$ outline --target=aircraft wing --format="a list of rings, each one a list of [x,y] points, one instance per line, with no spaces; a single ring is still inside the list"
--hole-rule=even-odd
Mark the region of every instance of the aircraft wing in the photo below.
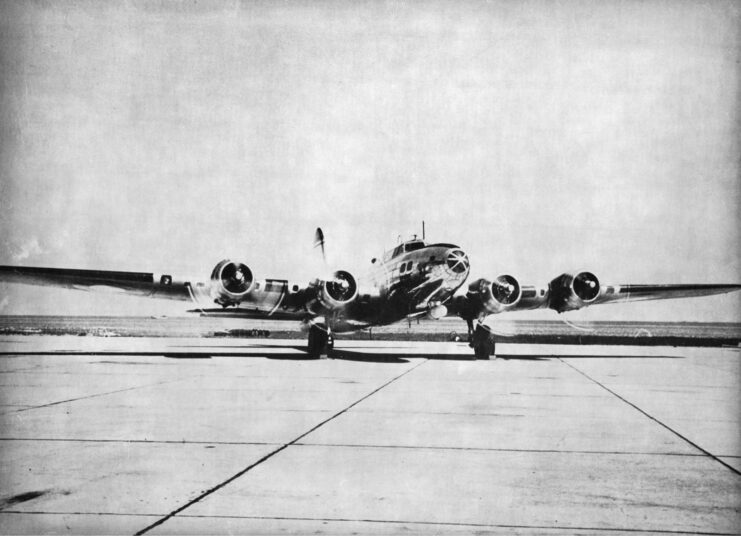
[[[13,266],[0,266],[0,282],[7,282],[41,286],[50,286],[81,290],[118,292],[140,296],[187,301],[191,301],[193,289],[190,282],[176,280],[168,274],[156,275],[151,273],[50,268]]]
[[[666,299],[707,296],[741,290],[741,285],[707,284],[661,284],[659,285],[616,285],[606,287],[606,292],[597,297],[595,304],[628,301]]]
[[[460,316],[471,319],[504,312],[546,308],[552,309],[560,313],[593,305],[634,301],[696,297],[726,293],[741,290],[741,284],[635,284],[603,285],[591,272],[579,272],[574,274],[565,273],[552,280],[548,285],[539,287],[520,285],[516,279],[508,275],[501,276],[493,280],[480,279],[471,284],[467,294],[458,298],[450,311]]]
[[[536,287],[523,287],[522,300],[507,310],[517,310],[539,308],[549,308],[562,312],[581,308],[592,305],[638,301],[708,296],[741,290],[741,285],[727,284],[659,284],[655,285],[643,284],[634,285],[625,284],[621,285],[607,285],[601,289],[598,295],[591,299],[581,299],[577,294],[561,293],[553,289],[548,289],[542,297]]]
[[[218,263],[207,282],[190,281],[182,278],[177,279],[170,275],[153,273],[12,266],[0,266],[0,282],[4,282],[102,292],[119,293],[149,298],[169,299],[192,302],[197,307],[193,311],[207,314],[236,315],[249,318],[300,319],[306,316],[321,316],[342,311],[358,297],[358,287],[355,278],[347,272],[339,269],[326,279],[316,279],[307,286],[291,284],[287,280],[277,279],[256,280],[248,266],[227,259]],[[214,303],[222,307],[215,309]]]

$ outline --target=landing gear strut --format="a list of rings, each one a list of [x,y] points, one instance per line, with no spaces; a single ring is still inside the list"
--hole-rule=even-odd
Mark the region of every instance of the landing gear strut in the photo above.
[[[488,327],[481,323],[478,323],[474,329],[472,320],[467,320],[468,325],[469,345],[473,348],[474,352],[473,360],[489,360],[491,356],[495,354],[495,341]]]
[[[309,329],[308,336],[308,342],[307,351],[309,358],[314,359],[327,358],[334,345],[334,339],[328,327],[323,324],[312,324]]]

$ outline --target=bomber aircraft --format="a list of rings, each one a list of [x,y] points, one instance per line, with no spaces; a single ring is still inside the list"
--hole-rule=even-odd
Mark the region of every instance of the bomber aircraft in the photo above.
[[[469,344],[473,349],[472,359],[489,359],[495,352],[494,339],[484,321],[488,315],[530,309],[548,308],[561,313],[593,305],[629,301],[705,296],[741,290],[741,284],[664,284],[654,285],[604,284],[591,272],[562,273],[544,286],[523,285],[514,277],[505,273],[491,279],[479,278],[460,292],[470,273],[469,258],[459,246],[449,243],[428,243],[423,239],[414,238],[399,244],[381,257],[372,259],[368,280],[360,280],[348,271],[340,269],[314,279],[304,286],[281,279],[257,279],[247,264],[232,260],[224,260],[215,265],[207,281],[190,281],[167,274],[12,266],[0,266],[0,281],[88,290],[108,290],[112,288],[143,297],[181,300],[196,303],[200,312],[214,315],[225,314],[252,319],[299,320],[308,331],[308,357],[318,358],[331,352],[334,342],[332,334],[391,324],[410,318],[439,319],[450,315],[466,320]],[[315,246],[324,258],[324,234],[318,227],[315,233]]]

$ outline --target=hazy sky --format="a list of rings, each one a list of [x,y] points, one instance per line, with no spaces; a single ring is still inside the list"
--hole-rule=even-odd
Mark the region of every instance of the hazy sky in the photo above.
[[[664,1],[622,2],[10,2],[0,2],[0,264],[154,271],[207,277],[216,261],[229,256],[248,262],[257,276],[310,278],[308,258],[315,226],[323,226],[334,263],[356,269],[427,222],[428,239],[458,243],[470,254],[474,277],[510,272],[526,284],[543,284],[565,270],[588,268],[608,283],[741,282],[740,139],[741,3]],[[3,284],[0,288],[1,313],[155,312],[181,310],[181,305]],[[598,308],[578,313],[575,318],[647,318],[740,320],[741,298],[723,297]]]

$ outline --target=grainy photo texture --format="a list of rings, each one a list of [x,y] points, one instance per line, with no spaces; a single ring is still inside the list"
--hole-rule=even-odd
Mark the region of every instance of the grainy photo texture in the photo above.
[[[741,172],[741,4],[733,1],[196,1],[5,1],[0,1],[0,528],[2,534],[731,534],[741,532]]]

